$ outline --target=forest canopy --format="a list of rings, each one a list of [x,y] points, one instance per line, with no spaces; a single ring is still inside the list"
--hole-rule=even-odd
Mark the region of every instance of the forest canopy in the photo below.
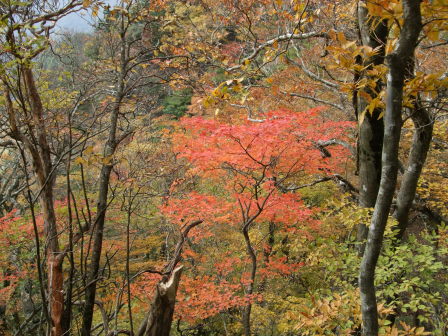
[[[0,335],[164,336],[395,335],[448,335],[448,2],[444,0],[186,0],[35,0],[25,1],[1,0],[0,13]],[[77,14],[89,19],[89,30],[61,29],[61,24]]]

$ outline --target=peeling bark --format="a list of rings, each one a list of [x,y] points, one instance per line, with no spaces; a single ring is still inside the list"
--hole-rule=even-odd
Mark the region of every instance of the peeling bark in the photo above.
[[[137,336],[169,336],[173,317],[177,291],[183,268],[183,266],[179,266],[174,270],[169,278],[160,282],[156,287],[153,299],[151,303],[150,309],[140,327]]]
[[[161,281],[157,284],[153,299],[146,315],[139,328],[137,335],[140,336],[169,336],[172,322],[178,286],[183,268],[182,266],[176,267],[181,258],[183,246],[188,235],[191,230],[192,229],[203,222],[202,220],[197,220],[186,226],[182,232],[179,240],[176,245],[173,256],[169,263],[165,267],[165,274],[169,276],[164,276]]]
[[[49,307],[51,322],[51,336],[58,336],[63,335],[62,322],[64,307],[62,257],[59,244],[56,217],[54,207],[54,201],[53,192],[55,177],[53,173],[53,166],[47,137],[42,103],[39,95],[31,69],[26,65],[22,68],[23,78],[32,114],[33,122],[31,128],[35,133],[39,142],[35,145],[16,129],[20,141],[24,142],[26,147],[32,158],[33,167],[37,176],[38,184],[40,191],[40,198],[41,209],[44,221],[44,231],[46,239]]]

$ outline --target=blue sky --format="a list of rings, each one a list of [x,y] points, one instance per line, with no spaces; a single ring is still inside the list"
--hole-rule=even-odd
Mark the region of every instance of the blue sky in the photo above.
[[[78,32],[88,32],[92,31],[92,24],[96,20],[90,15],[91,11],[81,10],[81,11],[68,15],[63,18],[59,21],[57,26],[59,29]],[[102,3],[108,5],[113,6],[119,4],[120,0],[103,0]],[[100,8],[98,13],[101,17],[102,13],[102,9]]]
[[[88,32],[92,31],[91,24],[94,22],[91,16],[87,11],[84,10],[79,12],[70,14],[61,19],[58,23],[58,28],[64,30],[79,32]]]

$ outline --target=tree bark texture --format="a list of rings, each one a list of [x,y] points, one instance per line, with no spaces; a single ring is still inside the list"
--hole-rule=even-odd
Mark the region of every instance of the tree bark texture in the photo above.
[[[382,244],[384,232],[396,186],[399,166],[398,154],[402,120],[401,116],[402,108],[404,79],[406,74],[406,67],[412,58],[422,26],[419,0],[403,0],[403,7],[404,21],[397,46],[393,53],[387,56],[387,60],[389,71],[387,79],[386,106],[384,121],[385,127],[382,160],[381,182],[368,234],[366,246],[361,265],[359,280],[363,329],[363,335],[368,336],[378,335],[378,318],[377,305],[374,281],[375,270]]]
[[[42,103],[36,86],[32,71],[26,64],[22,69],[24,83],[25,85],[33,120],[33,127],[39,144],[35,145],[22,135],[20,140],[25,143],[26,148],[31,155],[34,168],[40,190],[40,201],[44,223],[44,232],[46,237],[49,307],[51,322],[51,336],[59,336],[63,334],[62,321],[64,307],[62,257],[59,244],[54,205],[53,189],[55,177],[53,173],[53,165],[51,159],[50,148],[48,143],[45,123]]]
[[[383,87],[382,81],[378,80],[374,89],[367,87],[356,93],[355,106],[357,113],[358,120],[361,119],[360,114],[365,113],[359,126],[358,145],[358,165],[360,185],[359,205],[363,208],[373,208],[377,197],[381,175],[381,156],[383,144],[384,128],[384,121],[380,116],[383,111],[381,108],[375,108],[372,113],[364,112],[370,102],[362,95],[367,94],[373,99],[380,93]],[[366,1],[358,1],[358,23],[360,39],[363,46],[367,46],[373,49],[378,49],[377,53],[365,60],[362,64],[366,72],[376,66],[384,63],[385,52],[385,48],[389,31],[386,20],[369,17],[367,9],[365,5]],[[360,244],[358,253],[362,254],[364,250],[368,229],[366,223],[360,223],[358,227],[357,240]],[[358,74],[358,80],[367,75],[361,74]]]
[[[182,232],[174,250],[173,256],[169,263],[165,266],[165,275],[156,287],[155,293],[148,312],[147,313],[139,328],[137,335],[140,336],[169,336],[172,322],[177,291],[183,267],[181,266],[177,267],[178,262],[181,260],[181,256],[184,244],[190,231],[195,227],[203,222],[202,220],[196,220],[187,225]]]
[[[397,238],[401,240],[409,223],[409,214],[416,192],[419,178],[429,150],[432,138],[433,128],[433,121],[429,113],[421,104],[417,96],[414,108],[411,112],[411,116],[415,129],[414,133],[406,170],[402,179],[397,198],[397,207],[394,215],[398,223],[398,229]]]
[[[150,309],[140,327],[137,336],[169,336],[173,317],[177,292],[178,287],[183,268],[182,266],[178,266],[172,273],[169,279],[160,281],[156,288],[155,293],[151,304]]]

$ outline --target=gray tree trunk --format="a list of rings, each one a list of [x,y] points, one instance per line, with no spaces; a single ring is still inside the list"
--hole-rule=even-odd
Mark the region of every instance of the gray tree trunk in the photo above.
[[[384,119],[385,129],[382,156],[382,166],[380,186],[368,234],[366,246],[361,265],[359,281],[361,296],[361,303],[363,330],[363,335],[368,336],[378,335],[378,318],[377,305],[374,281],[375,270],[382,244],[384,232],[396,186],[399,165],[398,154],[402,120],[401,116],[402,108],[404,79],[406,74],[406,67],[412,59],[419,35],[422,27],[420,5],[420,0],[403,0],[403,11],[404,21],[397,46],[394,52],[387,56],[387,60],[389,71],[387,79],[386,108]]]
[[[412,144],[408,160],[407,168],[402,179],[397,199],[397,208],[394,215],[398,222],[398,229],[397,238],[401,240],[409,223],[409,212],[415,197],[418,181],[429,150],[432,138],[433,128],[433,121],[429,113],[421,104],[419,97],[417,97],[411,117],[413,121],[415,128]]]
[[[384,128],[383,118],[379,118],[384,109],[376,108],[371,115],[368,111],[364,117],[362,122],[359,126],[359,136],[357,152],[358,154],[358,165],[360,185],[359,205],[364,208],[374,208],[379,188],[381,176],[381,156],[383,144]],[[358,1],[358,20],[359,34],[362,45],[370,47],[373,49],[379,48],[378,53],[365,60],[363,64],[367,71],[373,67],[384,63],[385,47],[389,31],[386,20],[377,19],[378,22],[369,17],[367,8],[365,6],[366,0]],[[357,240],[359,243],[359,254],[363,253],[368,230],[366,223],[361,223],[358,225]],[[369,103],[363,96],[361,92],[357,92],[355,98],[354,104],[358,119]],[[363,89],[364,92],[374,99],[382,89],[384,84],[378,79],[375,89],[367,88]],[[360,79],[365,75],[361,73],[357,76],[356,80]]]

